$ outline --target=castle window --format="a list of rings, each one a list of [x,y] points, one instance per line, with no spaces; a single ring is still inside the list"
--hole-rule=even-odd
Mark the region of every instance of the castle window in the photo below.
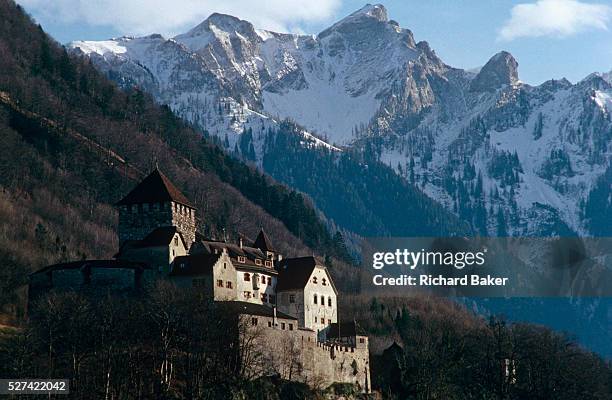
[[[223,267],[225,270],[227,267],[227,263],[224,262]]]
[[[269,295],[269,303],[274,304],[276,303],[276,299],[275,295]]]
[[[251,292],[247,291],[244,291],[243,293],[243,297],[247,299],[249,299],[251,296]]]
[[[272,267],[272,262],[270,261],[265,261],[265,266],[268,267]]]
[[[255,262],[256,265],[262,265],[262,263],[261,259],[256,259]]]
[[[281,324],[281,329],[284,330],[285,330],[285,327],[286,325],[283,321]]]
[[[314,304],[318,304],[318,297],[315,293],[313,297]]]
[[[266,283],[266,277],[264,276],[262,276],[261,283],[264,284]]]
[[[231,281],[227,281],[226,284],[226,288],[231,289],[232,289],[232,283]]]
[[[313,281],[312,279],[313,284],[317,284],[317,277],[313,277]]]
[[[267,277],[267,284],[270,285],[272,284],[272,279],[271,277]]]
[[[365,343],[365,339],[364,338],[360,338],[359,340],[359,344],[360,342],[361,344]]]
[[[223,284],[223,280],[219,279],[218,281],[217,279],[217,286],[222,288],[224,286]]]
[[[332,323],[331,319],[328,319],[328,325],[331,325]]]
[[[175,237],[174,240],[174,246],[178,247],[179,241],[178,242],[178,237]]]
[[[268,297],[266,293],[262,293],[261,296],[261,301],[265,303],[265,301],[266,303],[268,299],[266,298]]]
[[[321,296],[321,304],[324,308],[325,306],[325,297],[323,296]]]
[[[326,286],[326,280],[324,277],[322,280],[322,285],[325,286]]]
[[[293,325],[294,324],[290,323],[289,323],[288,327],[289,325],[289,330],[292,331],[293,331]]]
[[[331,307],[332,307],[332,298],[330,297],[328,297],[328,306]]]
[[[251,324],[254,326],[257,326],[258,322],[258,319],[253,317],[251,320]]]
[[[268,321],[268,327],[272,327],[272,322],[270,321]]]
[[[238,256],[237,258],[238,262],[243,263],[246,261],[245,257],[243,256]]]
[[[315,315],[314,320],[314,322],[317,323],[318,321],[318,319]]]
[[[289,303],[295,303],[295,295],[291,294],[290,296],[289,294]]]
[[[244,273],[244,281],[250,281],[250,274],[248,273]]]

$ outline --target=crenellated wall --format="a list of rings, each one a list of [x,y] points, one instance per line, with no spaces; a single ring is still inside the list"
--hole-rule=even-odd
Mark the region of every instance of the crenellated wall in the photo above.
[[[279,329],[278,326],[270,328],[263,317],[258,317],[257,338],[256,342],[265,356],[265,363],[268,367],[267,373],[277,373],[286,379],[303,382],[315,387],[325,388],[334,383],[348,383],[357,385],[364,392],[369,392],[371,387],[370,378],[369,350],[367,337],[357,336],[354,346],[332,344],[317,341],[317,333],[311,330],[303,329],[297,329],[292,331]]]

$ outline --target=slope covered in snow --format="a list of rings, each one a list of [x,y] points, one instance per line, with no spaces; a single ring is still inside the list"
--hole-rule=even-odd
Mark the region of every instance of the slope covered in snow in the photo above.
[[[415,42],[411,31],[390,20],[383,5],[367,5],[316,35],[287,34],[255,29],[251,23],[228,15],[214,14],[189,31],[168,40],[157,34],[139,38],[121,38],[98,42],[73,42],[68,47],[91,58],[95,65],[124,87],[138,86],[200,128],[219,138],[229,151],[247,152],[261,167],[266,151],[265,137],[284,119],[291,119],[303,127],[304,145],[315,149],[321,147],[337,150],[342,147],[380,159],[430,196],[486,234],[556,234],[589,233],[582,207],[596,181],[610,167],[612,91],[608,74],[594,74],[575,84],[562,80],[552,80],[534,88],[519,81],[518,62],[506,51],[494,55],[481,69],[466,71],[446,65],[425,42]],[[242,137],[245,132],[249,134],[248,143]]]

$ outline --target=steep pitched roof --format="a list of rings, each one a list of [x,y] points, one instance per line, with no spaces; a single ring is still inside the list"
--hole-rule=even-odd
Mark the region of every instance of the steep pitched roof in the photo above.
[[[193,208],[195,207],[190,202],[159,169],[156,169],[145,178],[130,192],[121,200],[116,205],[123,205],[147,203],[153,203],[173,201],[187,206]]]
[[[276,251],[269,238],[265,232],[262,227],[259,233],[254,243],[253,242],[253,247],[266,251],[276,252]]]
[[[279,266],[279,274],[277,287],[277,291],[281,291],[302,289],[306,286],[313,271],[317,265],[323,266],[324,264],[313,256],[306,256],[308,257],[290,258],[282,260]],[[333,283],[330,276],[330,282],[333,288]]]
[[[179,256],[174,259],[173,268],[169,275],[172,276],[190,276],[208,274],[212,272],[212,268],[217,262],[221,256],[221,254],[213,254],[202,253],[194,255]]]

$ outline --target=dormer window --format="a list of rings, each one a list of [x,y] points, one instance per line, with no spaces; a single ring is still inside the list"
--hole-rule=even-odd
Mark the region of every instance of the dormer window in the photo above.
[[[255,262],[256,265],[262,265],[262,260],[260,259],[256,259]]]
[[[237,259],[239,263],[245,263],[246,259],[244,256],[238,256]]]
[[[272,267],[272,262],[268,260],[265,261],[265,266],[268,267]]]

